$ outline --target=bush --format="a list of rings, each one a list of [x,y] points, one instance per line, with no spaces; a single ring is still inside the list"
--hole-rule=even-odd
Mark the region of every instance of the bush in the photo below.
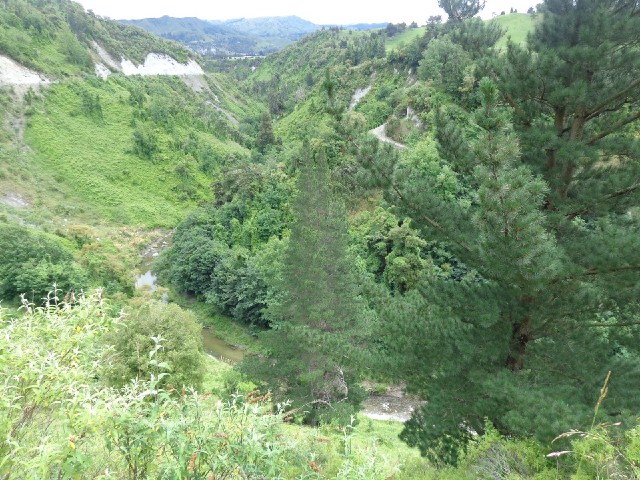
[[[184,310],[174,304],[165,304],[157,302],[151,302],[128,315],[122,324],[106,341],[113,346],[115,353],[106,369],[106,376],[111,384],[118,387],[125,385],[133,379],[147,377],[158,367],[170,374],[162,378],[161,385],[171,384],[178,388],[185,386],[191,386],[197,389],[201,388],[204,374],[201,334],[201,328],[192,313]]]
[[[21,270],[16,276],[14,280],[14,284],[17,291],[25,294],[30,301],[34,303],[44,303],[49,293],[58,294],[57,291],[66,296],[68,300],[76,290],[80,292],[87,283],[83,270],[76,264],[72,262],[58,263],[54,263],[47,259],[43,259],[38,261],[28,261],[21,265]]]
[[[131,382],[121,389],[105,388],[95,376],[95,365],[104,354],[104,334],[112,329],[113,318],[105,309],[101,297],[81,298],[76,306],[64,305],[58,308],[37,308],[25,304],[26,313],[19,318],[7,320],[0,308],[0,436],[0,479],[44,478],[193,479],[218,478],[314,478],[309,462],[310,453],[296,448],[295,440],[283,436],[282,414],[272,413],[268,398],[255,392],[223,401],[188,390],[178,397],[162,387],[162,368],[157,361],[147,377]],[[158,313],[154,318],[169,317],[171,313],[186,315],[167,305],[152,305],[149,310]],[[164,352],[161,347],[151,358],[144,352],[145,357],[153,359]],[[151,320],[150,311],[139,315]]]
[[[26,293],[29,299],[36,303],[45,298],[55,283],[58,289],[64,294],[72,290],[81,291],[86,285],[86,279],[83,272],[74,260],[73,253],[63,240],[36,230],[24,227],[5,225],[0,225],[0,299],[9,299],[17,297],[20,293]]]

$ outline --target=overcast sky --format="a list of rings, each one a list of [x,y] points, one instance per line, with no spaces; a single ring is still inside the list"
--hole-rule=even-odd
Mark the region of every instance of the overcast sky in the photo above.
[[[301,0],[238,0],[216,1],[190,0],[78,0],[85,8],[93,10],[95,14],[116,19],[133,19],[159,17],[166,15],[176,17],[195,17],[208,20],[222,20],[245,17],[278,16],[296,15],[317,24],[342,24],[391,22],[398,23],[415,21],[422,25],[429,16],[444,13],[437,7],[437,0],[321,0],[317,1]],[[492,13],[498,13],[514,8],[523,13],[531,6],[535,6],[543,0],[487,0],[487,4],[481,16],[491,19]]]

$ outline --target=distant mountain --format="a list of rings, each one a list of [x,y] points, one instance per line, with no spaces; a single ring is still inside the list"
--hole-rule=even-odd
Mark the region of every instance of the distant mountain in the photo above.
[[[211,21],[211,23],[233,29],[243,33],[263,38],[277,38],[295,41],[305,35],[314,32],[322,27],[296,16],[286,16],[284,17],[273,17],[243,18],[224,21]]]
[[[318,25],[296,16],[247,18],[224,20],[204,20],[196,18],[177,18],[165,16],[160,18],[150,18],[138,20],[119,20],[123,23],[138,26],[157,35],[180,42],[192,50],[206,56],[222,57],[227,56],[263,55],[277,51],[307,35],[328,26]],[[344,27],[355,30],[365,30],[383,28],[387,24],[358,24]]]
[[[355,30],[362,31],[378,29],[384,28],[390,23],[364,23],[352,24],[344,26],[345,29],[350,30]]]

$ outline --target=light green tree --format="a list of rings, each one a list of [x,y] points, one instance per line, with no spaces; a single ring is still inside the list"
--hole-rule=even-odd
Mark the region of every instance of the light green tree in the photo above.
[[[449,21],[456,22],[462,22],[462,21],[473,17],[479,13],[485,6],[485,0],[439,0],[438,4],[447,14],[449,18]]]

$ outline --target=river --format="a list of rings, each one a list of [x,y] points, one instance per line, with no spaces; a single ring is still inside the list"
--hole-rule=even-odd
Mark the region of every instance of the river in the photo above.
[[[202,328],[202,334],[203,346],[205,353],[219,360],[224,361],[227,363],[234,364],[243,360],[244,354],[243,350],[240,349],[228,344],[216,336],[212,330],[208,328]]]
[[[373,394],[363,402],[362,414],[371,419],[402,422],[407,421],[415,409],[423,403],[415,399],[405,396],[403,389],[398,387],[393,387],[383,394]],[[204,327],[202,333],[203,349],[206,354],[220,361],[231,364],[236,364],[243,360],[244,350],[228,344],[214,334],[212,329]],[[167,237],[162,237],[151,245],[145,250],[139,269],[142,273],[136,276],[135,281],[136,288],[147,288],[154,293],[158,287],[156,283],[157,277],[151,269],[153,261],[161,249],[167,247]],[[164,301],[168,300],[166,292],[163,296]]]

